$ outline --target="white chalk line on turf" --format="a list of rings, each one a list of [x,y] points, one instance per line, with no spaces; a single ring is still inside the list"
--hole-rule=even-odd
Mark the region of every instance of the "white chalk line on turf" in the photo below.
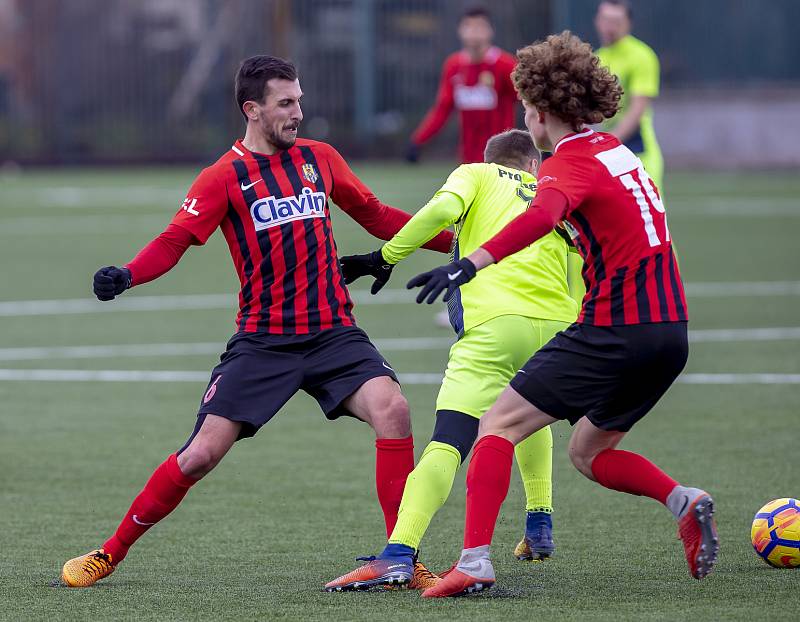
[[[701,329],[689,331],[689,341],[695,343],[732,342],[784,341],[800,339],[800,327],[768,327],[766,328],[745,328],[723,329]]]
[[[56,369],[0,369],[0,381],[73,382],[149,382],[175,383],[179,382],[206,383],[209,378],[209,371],[187,371],[167,370],[163,371],[141,370],[78,370]],[[800,384],[800,374],[748,373],[690,373],[679,376],[677,383],[701,385],[737,385],[746,384],[789,385]],[[443,379],[440,373],[401,373],[397,375],[404,385],[439,385]]]
[[[17,236],[26,235],[39,236],[90,235],[129,237],[132,231],[146,231],[155,233],[161,231],[165,225],[165,219],[163,214],[137,214],[128,216],[114,215],[101,217],[83,216],[74,216],[68,220],[60,221],[54,226],[54,219],[50,217],[25,217],[0,219],[0,236]]]
[[[52,209],[62,212],[75,212],[81,209],[130,210],[146,205],[177,206],[183,198],[182,189],[173,185],[169,186],[153,185],[149,186],[135,185],[79,186],[72,185],[32,186],[27,184],[4,188],[2,196],[6,203],[22,202]],[[758,216],[767,215],[800,215],[795,198],[790,196],[731,196],[716,194],[694,194],[672,193],[667,203],[667,210],[693,215],[697,214]],[[97,215],[98,220],[104,215]]]
[[[91,298],[10,301],[0,302],[0,317],[82,314],[116,312],[169,311],[236,309],[237,299],[236,294],[201,294],[146,296],[127,294],[111,302],[101,302]],[[755,296],[800,296],[800,281],[765,281],[761,282],[696,282],[686,284],[687,295],[693,298],[740,297]],[[350,291],[355,303],[360,306],[369,305],[414,304],[414,293],[404,289],[387,289],[375,297],[363,290]]]
[[[108,344],[100,345],[0,348],[0,361],[119,358],[129,358],[157,356],[162,358],[169,356],[176,357],[198,355],[219,355],[225,348],[225,342],[206,342],[204,343],[165,343],[143,344]],[[372,342],[382,351],[412,351],[448,349],[454,340],[448,337],[431,338],[427,337],[395,338],[376,339]]]
[[[121,358],[152,357],[177,357],[199,355],[218,355],[224,350],[225,344],[221,342],[202,342],[196,343],[111,344],[70,346],[52,346],[0,348],[0,361]],[[691,330],[689,334],[690,342],[697,343],[751,342],[800,340],[800,327],[772,327],[765,328]],[[416,337],[412,338],[386,338],[374,340],[375,345],[382,351],[415,351],[442,350],[450,347],[455,340],[450,337]]]
[[[800,281],[754,281],[750,282],[703,282],[685,283],[686,294],[691,297],[698,298],[764,296],[800,295]]]

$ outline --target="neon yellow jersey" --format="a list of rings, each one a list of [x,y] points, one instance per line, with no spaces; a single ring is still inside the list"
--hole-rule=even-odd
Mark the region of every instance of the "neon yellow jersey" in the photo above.
[[[604,129],[611,130],[627,110],[631,96],[637,95],[655,98],[659,95],[660,65],[655,52],[647,44],[631,35],[627,35],[609,46],[599,48],[596,53],[602,64],[618,77],[624,91],[619,111],[615,117],[605,122]],[[628,139],[625,144],[635,153],[640,154],[645,152],[661,154],[654,132],[652,108],[648,107],[641,119],[639,131]]]
[[[536,177],[526,172],[490,163],[472,163],[458,167],[434,196],[383,248],[383,257],[392,264],[407,256],[447,226],[454,224],[456,232],[455,259],[469,255],[517,216],[526,210],[536,191]],[[567,267],[568,245],[560,235],[553,231],[524,250],[480,271],[475,279],[461,287],[448,303],[451,323],[459,335],[491,319],[504,315],[516,315],[545,320],[572,322],[577,318],[578,303],[570,296],[567,281]]]

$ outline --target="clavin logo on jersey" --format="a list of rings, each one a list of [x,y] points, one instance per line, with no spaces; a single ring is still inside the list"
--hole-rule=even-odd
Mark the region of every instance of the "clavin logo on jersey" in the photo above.
[[[283,197],[279,198],[269,197],[261,199],[251,204],[250,211],[255,227],[257,231],[297,220],[313,218],[324,218],[327,200],[325,192],[314,192],[306,186],[302,191],[300,196]]]

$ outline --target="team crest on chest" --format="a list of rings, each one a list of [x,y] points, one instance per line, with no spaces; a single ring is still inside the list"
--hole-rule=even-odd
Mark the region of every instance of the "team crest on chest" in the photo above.
[[[302,166],[302,170],[303,176],[307,181],[311,183],[315,183],[318,179],[318,175],[314,166],[309,163],[307,163]]]

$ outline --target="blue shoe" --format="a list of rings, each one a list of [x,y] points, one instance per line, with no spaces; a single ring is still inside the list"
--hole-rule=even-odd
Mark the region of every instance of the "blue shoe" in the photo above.
[[[552,536],[552,519],[551,514],[544,512],[527,512],[525,535],[515,548],[514,555],[519,560],[542,561],[552,556],[555,548]]]

